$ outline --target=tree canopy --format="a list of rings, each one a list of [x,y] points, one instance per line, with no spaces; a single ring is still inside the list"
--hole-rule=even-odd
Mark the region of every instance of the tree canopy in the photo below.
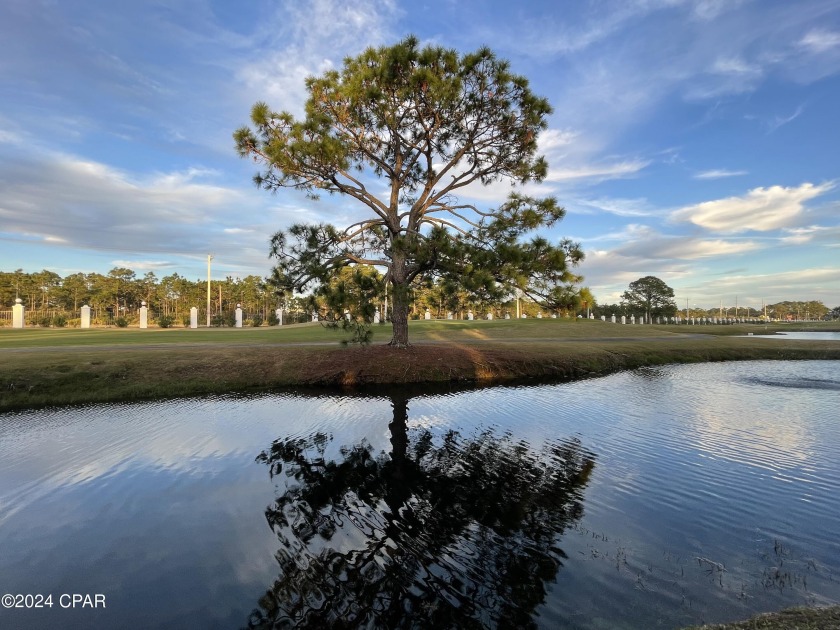
[[[660,279],[654,276],[646,276],[630,283],[628,290],[622,294],[622,302],[632,309],[640,309],[644,311],[648,319],[652,316],[673,316],[677,310],[673,289]]]
[[[266,168],[253,179],[258,186],[273,191],[286,187],[302,190],[315,199],[321,192],[336,193],[357,200],[366,217],[341,228],[328,224],[296,224],[273,235],[270,254],[278,260],[273,278],[279,287],[301,291],[327,281],[338,268],[360,263],[385,268],[384,279],[393,289],[393,346],[407,346],[408,285],[416,278],[432,274],[458,276],[471,291],[493,294],[519,288],[551,304],[569,302],[577,278],[569,269],[584,257],[578,245],[565,239],[556,245],[539,236],[525,242],[522,235],[563,219],[564,211],[553,198],[537,199],[517,192],[494,208],[481,208],[456,196],[470,197],[467,187],[507,181],[517,185],[546,178],[546,160],[537,154],[537,139],[552,111],[548,101],[531,93],[527,79],[516,74],[487,47],[461,56],[454,50],[434,46],[420,47],[416,38],[409,37],[393,46],[368,49],[359,56],[345,59],[343,68],[305,80],[309,96],[302,121],[287,112],[273,112],[266,103],[256,102],[251,113],[253,128],[243,127],[234,132],[237,152]]]

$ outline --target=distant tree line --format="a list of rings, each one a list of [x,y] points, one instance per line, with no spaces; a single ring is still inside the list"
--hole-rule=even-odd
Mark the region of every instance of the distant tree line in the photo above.
[[[74,273],[65,277],[48,270],[28,274],[19,269],[11,272],[0,271],[0,305],[8,310],[18,297],[29,312],[61,311],[77,318],[81,307],[87,303],[101,319],[134,315],[144,300],[153,316],[171,318],[178,322],[189,317],[190,307],[196,306],[205,315],[207,299],[207,280],[190,280],[175,273],[160,278],[151,270],[140,277],[131,269],[116,266],[106,274],[92,273]],[[251,275],[244,278],[232,277],[211,281],[211,316],[217,316],[226,313],[232,313],[238,303],[250,317],[259,317],[266,321],[277,306],[277,297],[264,279],[258,276]]]
[[[597,305],[592,309],[596,316],[616,316],[645,315],[649,318],[678,316],[685,317],[734,318],[761,318],[765,316],[769,319],[784,321],[815,320],[821,319],[840,318],[840,306],[830,310],[820,301],[785,301],[767,305],[762,309],[745,306],[723,306],[704,309],[696,306],[680,309],[675,301],[673,289],[660,279],[654,276],[647,276],[630,283],[627,291],[622,294],[621,303]]]
[[[135,316],[144,300],[155,318],[167,317],[178,323],[187,322],[191,306],[199,307],[201,322],[206,317],[207,283],[204,279],[190,280],[175,273],[160,278],[152,271],[139,276],[131,269],[116,266],[106,274],[77,272],[64,277],[48,270],[28,274],[19,269],[11,272],[0,271],[0,310],[9,309],[19,296],[28,312],[60,312],[71,318],[77,317],[82,304],[90,305],[99,320]],[[282,307],[293,321],[309,320],[313,311],[322,320],[339,320],[349,313],[354,320],[372,322],[374,310],[379,310],[382,322],[388,320],[392,302],[384,276],[371,266],[355,265],[338,269],[328,281],[308,295],[293,296],[279,288],[271,279],[252,275],[211,281],[211,316],[220,324],[229,323],[236,305],[240,303],[249,323],[271,322],[276,308]],[[455,319],[464,319],[471,310],[477,319],[490,313],[499,318],[509,315],[574,317],[648,314],[652,317],[686,316],[686,310],[678,308],[673,298],[673,290],[656,277],[648,276],[631,283],[619,304],[599,304],[588,287],[571,287],[564,301],[567,306],[551,310],[525,296],[486,294],[452,278],[434,278],[412,283],[409,288],[409,318],[422,319],[428,309],[432,318],[444,319],[451,313]],[[840,306],[830,309],[821,302],[813,301],[785,301],[765,306],[768,318],[778,320],[794,320],[840,318]],[[688,317],[762,317],[765,311],[753,307],[724,308],[689,308]]]
[[[0,310],[9,309],[19,297],[29,313],[61,312],[70,318],[78,317],[81,306],[87,304],[99,320],[135,316],[144,300],[154,318],[168,317],[179,323],[188,320],[191,306],[199,307],[202,322],[206,316],[207,282],[203,279],[191,280],[175,273],[160,278],[152,271],[139,275],[129,268],[115,267],[107,273],[75,273],[63,277],[49,269],[29,274],[20,269],[10,272],[0,271]],[[349,312],[354,319],[372,321],[374,311],[379,308],[382,322],[388,320],[393,301],[383,275],[370,266],[355,265],[338,269],[328,281],[309,294],[294,296],[280,288],[271,279],[252,275],[211,281],[211,318],[230,317],[239,303],[247,318],[270,322],[276,308],[281,307],[288,313],[299,313],[301,322],[316,312],[320,320],[337,320]],[[541,315],[574,316],[596,306],[595,299],[586,287],[570,289],[566,301],[569,306],[551,311],[524,295],[517,300],[516,294],[501,297],[483,294],[453,280],[440,278],[414,282],[409,287],[409,312],[412,319],[424,318],[427,308],[433,318],[446,318],[450,312],[457,319],[465,318],[470,310],[477,319],[493,312],[494,317],[525,315],[532,318]]]

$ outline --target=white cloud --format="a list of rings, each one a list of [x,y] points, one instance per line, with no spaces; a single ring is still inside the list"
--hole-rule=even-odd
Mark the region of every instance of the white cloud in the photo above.
[[[648,200],[643,198],[637,199],[611,198],[602,197],[594,199],[575,199],[568,205],[573,206],[576,212],[585,213],[592,213],[592,211],[601,211],[624,217],[645,217],[662,215],[663,211],[652,207]],[[592,210],[581,210],[579,206],[592,209]]]
[[[840,267],[816,267],[773,273],[739,274],[726,274],[717,278],[705,279],[702,285],[691,287],[691,294],[713,305],[719,298],[731,299],[739,295],[739,304],[758,308],[763,298],[769,303],[791,299],[808,300],[813,299],[829,301],[836,295],[837,287],[840,282]]]
[[[689,222],[704,228],[725,233],[734,233],[746,231],[767,231],[790,226],[804,213],[804,203],[829,191],[835,186],[832,182],[816,186],[810,183],[805,183],[795,188],[775,186],[750,190],[745,196],[728,198],[705,202],[676,210],[671,215],[671,220],[679,222]]]
[[[743,4],[744,0],[698,0],[694,5],[692,11],[694,16],[704,21],[709,21],[713,20],[725,12],[730,11],[736,8],[741,4]]]
[[[657,260],[688,261],[712,257],[737,255],[762,248],[759,243],[749,240],[708,239],[689,236],[674,236],[662,234],[647,226],[631,225],[627,229],[628,242],[616,248],[613,253],[620,256],[634,258],[640,260]]]
[[[840,33],[821,29],[815,29],[808,32],[798,44],[802,47],[813,53],[821,53],[826,52],[835,48],[840,47]]]
[[[573,144],[580,136],[580,132],[569,129],[548,129],[540,134],[538,141],[539,153],[549,154],[565,148]]]
[[[139,271],[152,271],[172,267],[174,263],[167,261],[147,261],[125,260],[113,260],[112,265]]]
[[[749,63],[738,57],[732,57],[728,58],[717,58],[709,72],[715,74],[736,76],[742,79],[748,79],[752,77],[759,77],[762,73],[762,68],[758,65],[753,63]]]
[[[0,129],[0,143],[17,145],[15,144],[22,144],[23,140],[20,135],[10,131],[2,129]]]
[[[714,169],[696,173],[693,177],[695,179],[708,180],[712,180],[731,177],[747,175],[749,171],[741,170],[737,170],[733,171],[724,169]]]
[[[779,128],[791,122],[800,116],[804,112],[804,108],[801,104],[790,116],[776,116],[769,124],[768,134],[773,132]]]
[[[267,248],[265,235],[287,223],[276,223],[270,227],[261,226],[260,221],[277,221],[276,217],[263,212],[265,197],[258,190],[248,193],[214,183],[215,171],[195,167],[173,172],[138,175],[91,160],[72,155],[40,151],[36,153],[0,154],[0,179],[4,192],[2,203],[4,239],[23,241],[37,240],[60,246],[91,251],[166,254],[170,256],[195,254],[213,248],[234,258],[249,244],[261,249],[260,255],[251,258],[264,267]],[[248,242],[233,243],[230,237],[225,238],[224,227],[237,226],[251,230]],[[165,265],[163,257],[133,263],[139,268]]]
[[[569,168],[549,168],[548,175],[545,181],[556,182],[581,179],[604,181],[610,179],[618,179],[634,175],[649,165],[651,161],[635,159],[608,164],[592,164]]]
[[[836,246],[840,245],[840,226],[825,226],[813,225],[811,226],[785,229],[784,232],[789,235],[781,238],[780,242],[787,245],[802,245],[810,243],[832,246]]]
[[[304,81],[308,77],[339,66],[346,55],[359,53],[365,46],[376,45],[393,39],[390,26],[400,11],[392,0],[361,0],[350,3],[333,0],[314,0],[306,3],[284,2],[273,21],[276,32],[266,34],[265,41],[255,42],[253,57],[236,70],[237,77],[245,86],[249,99],[266,101],[273,109],[290,111],[301,116],[307,94]]]

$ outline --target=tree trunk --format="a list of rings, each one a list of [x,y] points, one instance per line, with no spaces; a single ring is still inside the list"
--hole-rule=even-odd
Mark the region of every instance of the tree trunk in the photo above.
[[[393,334],[392,339],[389,345],[398,348],[405,348],[409,346],[408,335],[408,313],[409,309],[408,288],[406,285],[400,286],[394,283],[392,298],[392,324]]]
[[[401,255],[395,255],[392,259],[391,275],[392,295],[392,326],[393,334],[390,346],[398,348],[405,348],[409,346],[408,337],[409,285],[407,278],[405,258]]]

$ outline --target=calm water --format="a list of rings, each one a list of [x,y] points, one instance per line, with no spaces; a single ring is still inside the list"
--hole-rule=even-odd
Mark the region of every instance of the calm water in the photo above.
[[[816,331],[811,332],[805,331],[800,332],[795,331],[769,335],[753,335],[758,337],[780,339],[782,340],[787,339],[822,340],[829,341],[840,341],[840,332]]]
[[[485,389],[446,395],[359,397],[273,395],[65,409],[0,415],[0,593],[53,594],[52,609],[0,609],[1,628],[75,628],[408,627],[668,628],[740,618],[788,606],[840,603],[840,361],[727,363],[655,368],[557,386]],[[104,594],[106,609],[62,609],[60,595]]]

